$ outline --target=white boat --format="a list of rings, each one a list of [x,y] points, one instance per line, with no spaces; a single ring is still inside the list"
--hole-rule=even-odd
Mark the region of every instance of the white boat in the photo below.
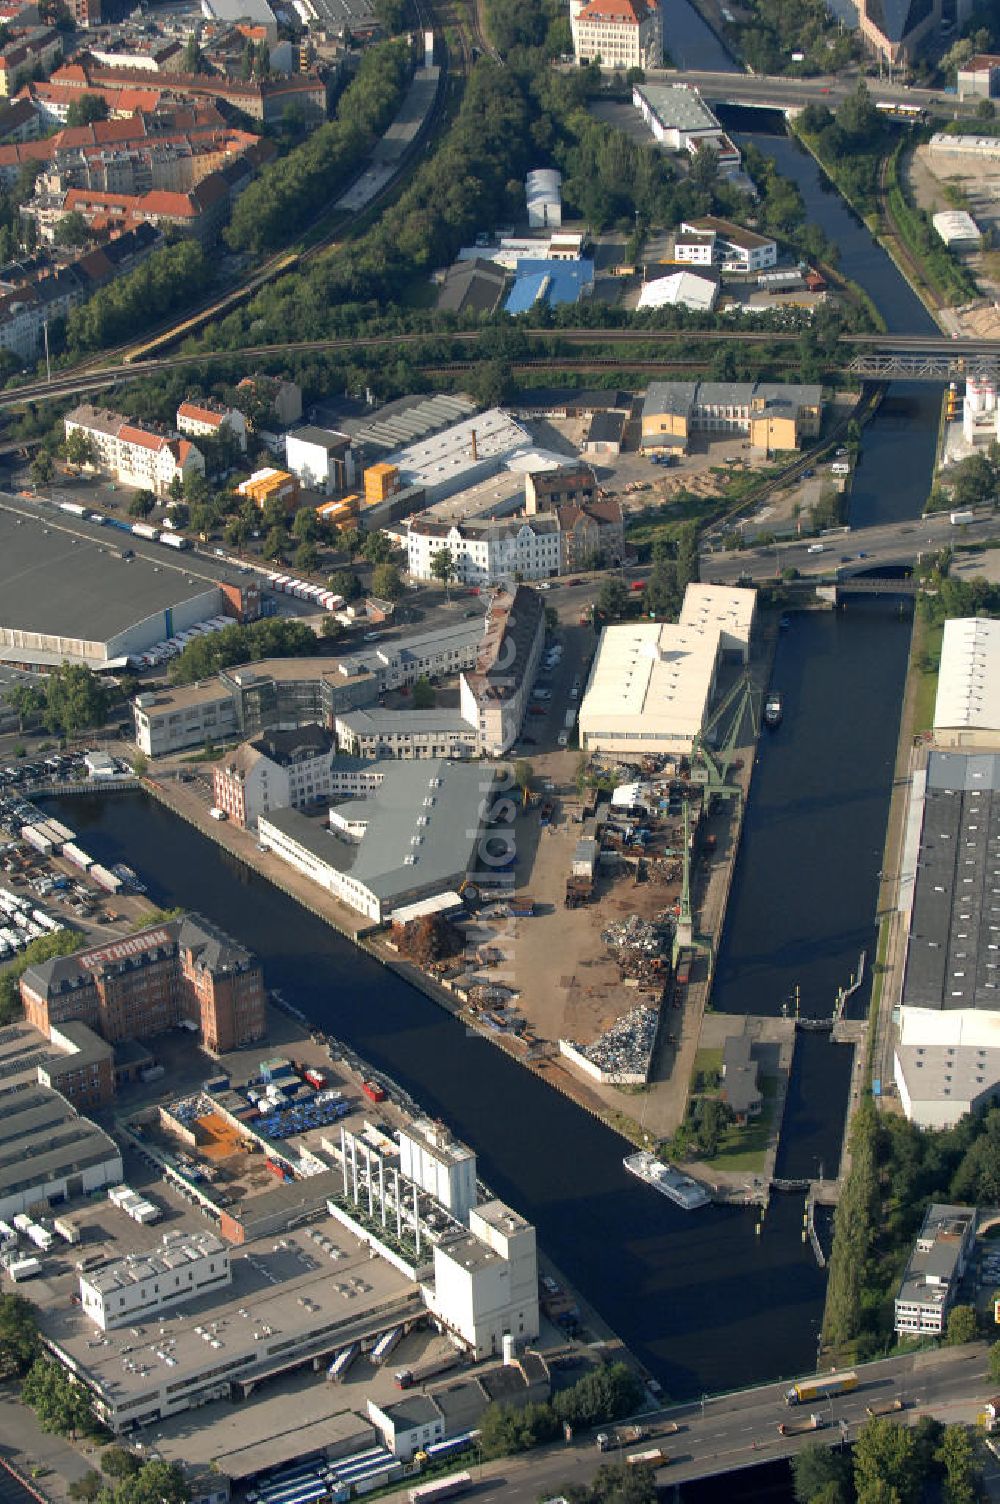
[[[647,1152],[639,1152],[624,1158],[623,1167],[686,1210],[692,1210],[709,1203],[711,1198],[704,1188],[695,1181]]]

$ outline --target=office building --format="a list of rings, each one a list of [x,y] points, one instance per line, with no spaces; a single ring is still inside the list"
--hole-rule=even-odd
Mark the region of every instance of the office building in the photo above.
[[[78,1110],[103,1107],[113,1099],[116,1083],[114,1048],[86,1025],[77,1021],[67,1021],[51,1029],[49,1039],[59,1053],[47,1056],[37,1067],[39,1082],[64,1096]]]
[[[944,1335],[946,1330],[948,1313],[956,1299],[958,1287],[974,1246],[977,1215],[975,1207],[932,1204],[927,1211],[913,1251],[910,1256],[894,1304],[896,1333],[900,1338]]]
[[[697,264],[718,265],[722,271],[746,274],[760,272],[777,264],[777,243],[770,237],[760,235],[734,223],[714,216],[705,216],[682,222],[679,233],[675,240],[675,261]]]
[[[626,70],[630,68],[646,69],[660,67],[662,57],[662,25],[659,7],[644,0],[570,0],[570,22],[576,60],[580,65],[597,61],[605,68]]]
[[[183,484],[188,474],[205,474],[204,456],[190,440],[145,428],[120,414],[84,404],[69,412],[63,422],[67,440],[74,432],[81,432],[90,440],[97,468],[112,476],[122,485],[150,491],[158,497],[167,497],[174,482]]]
[[[424,710],[393,710],[377,707],[343,712],[335,717],[335,730],[338,748],[352,757],[370,760],[385,758],[434,758],[460,759],[475,756],[479,749],[478,728],[467,721],[459,709],[447,707]]]
[[[671,451],[686,452],[695,434],[707,434],[710,438],[730,434],[747,436],[752,446],[769,452],[799,449],[803,437],[818,436],[822,417],[822,387],[767,383],[657,382],[650,384],[643,402],[641,420],[641,445],[643,452]]]
[[[153,1036],[188,1020],[197,1025],[206,1049],[218,1054],[260,1040],[266,1033],[265,996],[261,967],[257,958],[198,915],[187,915],[118,940],[34,964],[26,970],[19,983],[27,1020],[47,1037],[67,1023],[82,1022],[109,1043]]]
[[[478,728],[480,750],[488,757],[502,757],[514,744],[521,732],[527,712],[530,692],[544,646],[545,630],[544,602],[539,593],[519,584],[512,594],[500,590],[491,600],[486,625],[474,669],[461,675],[460,704],[464,719]]]
[[[334,791],[332,768],[334,757],[334,738],[318,724],[308,724],[295,730],[269,732],[252,741],[244,743],[213,769],[213,798],[215,807],[223,810],[234,823],[246,828],[255,828],[260,815],[276,808],[303,807],[331,796]]]
[[[153,1318],[165,1310],[231,1283],[229,1248],[212,1232],[165,1233],[161,1246],[148,1253],[130,1253],[89,1273],[81,1273],[79,1281],[80,1299],[83,1313],[103,1331],[136,1324]]]

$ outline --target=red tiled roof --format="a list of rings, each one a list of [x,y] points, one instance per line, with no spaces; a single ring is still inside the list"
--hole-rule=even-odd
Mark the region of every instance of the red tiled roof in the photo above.
[[[637,25],[649,16],[649,10],[642,0],[591,0],[579,13],[578,20]]]
[[[177,409],[178,417],[188,418],[217,427],[224,421],[225,414],[217,412],[193,402],[184,401]]]
[[[145,430],[126,423],[122,425],[118,432],[119,441],[135,444],[151,450],[158,451],[168,444],[168,440],[162,436],[153,434]]]

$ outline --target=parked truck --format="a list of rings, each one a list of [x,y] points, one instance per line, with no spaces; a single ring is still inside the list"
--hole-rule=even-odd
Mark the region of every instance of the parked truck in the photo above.
[[[661,1448],[653,1448],[645,1451],[629,1454],[626,1459],[627,1466],[643,1466],[658,1467],[663,1465],[669,1460],[667,1455]]]
[[[8,1273],[14,1282],[19,1282],[35,1276],[41,1272],[42,1266],[41,1262],[37,1257],[29,1256],[14,1262],[8,1266]]]
[[[79,1226],[69,1218],[61,1217],[55,1219],[53,1224],[55,1232],[69,1244],[74,1245],[81,1243],[81,1232]]]
[[[951,525],[956,526],[970,524],[975,521],[975,515],[973,511],[969,510],[955,510],[950,512],[950,521]]]
[[[778,1423],[777,1429],[781,1436],[793,1436],[824,1428],[825,1423],[822,1417],[816,1413],[811,1413],[807,1420],[797,1424]]]
[[[647,1439],[649,1433],[643,1426],[631,1425],[610,1433],[603,1431],[597,1434],[596,1441],[598,1449],[602,1452],[608,1452],[619,1446],[635,1445]]]
[[[798,1382],[786,1392],[786,1403],[790,1406],[813,1403],[817,1400],[834,1396],[849,1392],[858,1386],[858,1377],[854,1371],[823,1373]]]
[[[896,1396],[891,1399],[866,1406],[866,1413],[870,1418],[901,1412],[905,1407],[905,1402],[900,1396]]]

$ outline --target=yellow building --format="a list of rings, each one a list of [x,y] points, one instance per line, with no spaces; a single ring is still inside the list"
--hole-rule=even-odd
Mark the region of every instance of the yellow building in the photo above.
[[[289,472],[268,467],[255,472],[237,487],[237,493],[252,500],[262,511],[266,505],[274,500],[280,501],[288,511],[296,507],[300,494],[300,485],[298,479]]]
[[[650,385],[642,408],[641,429],[643,450],[663,450],[686,451],[692,436],[697,433],[723,436],[730,433],[748,436],[753,446],[769,452],[799,449],[802,439],[819,435],[822,418],[822,387],[766,383],[657,382]]]
[[[382,462],[367,468],[364,473],[365,507],[377,506],[400,489],[398,467]]]

